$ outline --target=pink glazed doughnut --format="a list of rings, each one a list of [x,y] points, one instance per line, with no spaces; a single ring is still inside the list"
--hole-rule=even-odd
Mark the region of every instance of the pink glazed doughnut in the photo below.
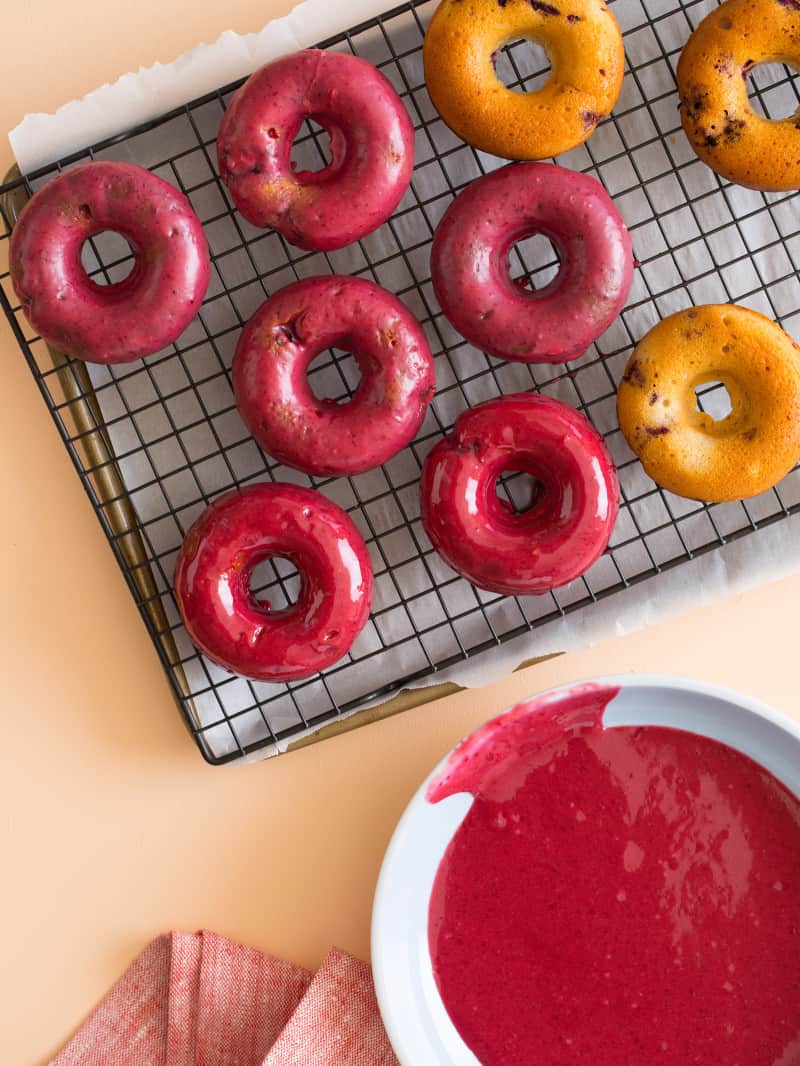
[[[45,341],[74,358],[105,364],[128,362],[155,353],[175,341],[198,312],[210,279],[209,253],[202,227],[187,198],[166,182],[135,164],[92,160],[61,173],[41,188],[25,206],[12,232],[10,247],[11,279],[29,321]],[[118,232],[128,240],[135,258],[131,274],[113,285],[100,285],[88,276],[81,262],[82,245],[90,236],[106,230]]]
[[[558,400],[534,394],[516,394],[489,401],[459,415],[452,433],[439,442],[426,459],[421,478],[421,514],[423,526],[435,549],[450,566],[477,587],[509,595],[543,593],[574,580],[587,570],[606,549],[619,508],[619,488],[615,468],[602,438],[583,415]],[[500,472],[520,469],[539,479],[545,491],[540,501],[526,513],[518,514],[495,493]]]
[[[194,644],[212,660],[232,672],[257,680],[280,682],[302,679],[330,666],[346,654],[368,618],[374,578],[365,542],[346,512],[317,492],[290,484],[264,483],[230,491],[215,499],[188,531],[178,557],[174,580],[175,596],[188,633]],[[297,603],[273,612],[268,604],[253,597],[249,579],[257,564],[274,555],[290,559],[302,577]]]
[[[531,162],[506,166],[476,180],[458,195],[439,223],[433,242],[431,267],[433,286],[444,314],[467,340],[497,358],[526,362],[562,362],[578,357],[611,323],[625,304],[632,280],[633,261],[630,236],[610,197],[596,179],[552,164]],[[557,276],[544,289],[534,292],[509,278],[509,252],[515,243],[534,234],[544,234],[554,243],[562,263]]]
[[[287,286],[268,299],[250,319],[238,342],[232,368],[234,390],[239,411],[260,446],[279,461],[310,474],[341,476],[359,473],[380,465],[409,443],[419,429],[435,391],[434,362],[423,331],[410,311],[394,296],[366,279],[334,275],[308,278]],[[335,346],[353,353],[361,372],[361,381],[350,402],[340,404],[313,396],[307,375],[308,366],[319,353]]]
[[[414,132],[410,117],[390,82],[372,65],[356,56],[308,49],[273,61],[256,72],[234,95],[220,125],[217,142],[220,174],[241,214],[255,226],[276,228],[293,244],[306,249],[327,251],[344,247],[376,229],[394,212],[409,184],[413,167]],[[292,171],[291,147],[305,119],[314,119],[330,136],[330,164],[318,172]]]

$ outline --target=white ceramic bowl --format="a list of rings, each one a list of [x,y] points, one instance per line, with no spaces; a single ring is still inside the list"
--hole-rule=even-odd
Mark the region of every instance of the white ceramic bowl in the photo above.
[[[425,799],[428,786],[447,760],[436,767],[413,798],[397,826],[384,859],[374,901],[372,927],[372,959],[377,997],[387,1031],[401,1066],[481,1066],[475,1056],[462,1041],[445,1010],[435,985],[427,937],[429,900],[438,866],[447,846],[473,802],[470,795],[458,794],[432,805]],[[678,728],[716,739],[744,753],[770,771],[793,792],[800,796],[800,725],[755,700],[715,686],[679,678],[641,675],[596,679],[599,684],[619,687],[619,694],[606,706],[604,726],[654,725]],[[552,704],[569,695],[575,685],[554,689],[537,697]]]

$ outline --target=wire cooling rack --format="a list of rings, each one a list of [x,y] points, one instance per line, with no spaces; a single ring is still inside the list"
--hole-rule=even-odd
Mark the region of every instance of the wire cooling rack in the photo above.
[[[558,161],[601,179],[629,225],[639,263],[627,309],[586,355],[567,367],[503,363],[466,344],[441,315],[430,283],[429,252],[433,230],[458,189],[502,162],[467,147],[445,127],[432,106],[424,86],[421,45],[434,2],[409,2],[321,44],[363,56],[387,74],[409,109],[416,129],[416,163],[412,185],[391,221],[349,249],[324,255],[293,249],[276,232],[256,230],[234,212],[217,173],[214,142],[219,121],[235,84],[203,97],[152,122],[2,187],[7,231],[23,201],[54,173],[87,158],[127,159],[142,164],[186,192],[205,227],[212,252],[212,282],[199,317],[174,346],[143,362],[110,368],[85,366],[51,351],[32,333],[13,293],[8,272],[8,231],[1,238],[0,300],[140,609],[192,733],[207,761],[219,764],[257,752],[269,754],[327,721],[609,595],[800,509],[800,474],[796,469],[777,488],[749,502],[709,506],[671,496],[650,482],[618,431],[614,391],[633,345],[659,318],[691,303],[734,301],[763,312],[800,336],[800,291],[795,274],[800,253],[800,218],[795,195],[762,194],[727,184],[696,159],[680,129],[674,71],[681,45],[714,2],[617,0],[613,10],[625,34],[627,65],[623,91],[612,118],[600,125],[588,143]],[[436,359],[438,392],[416,442],[379,469],[348,479],[308,479],[263,455],[247,432],[233,403],[229,366],[239,330],[264,297],[295,278],[329,272],[363,275],[398,294],[422,322]],[[462,410],[494,395],[531,389],[557,397],[583,410],[604,435],[619,469],[623,501],[610,549],[584,577],[545,596],[508,598],[479,591],[452,573],[431,550],[419,518],[418,477],[425,456]],[[349,510],[368,542],[377,584],[371,619],[347,658],[320,676],[288,685],[260,684],[233,677],[198,655],[182,627],[170,587],[181,537],[208,502],[227,487],[270,478],[312,485]],[[772,66],[753,71],[750,98],[770,118],[792,113],[800,101],[790,70]],[[509,43],[497,56],[497,74],[514,90],[537,88],[546,76],[547,60],[529,41]],[[118,281],[131,267],[130,250],[120,236],[102,233],[84,247],[84,264],[98,283]],[[345,401],[359,380],[350,355],[331,351],[310,368],[316,393]],[[538,288],[552,277],[559,264],[548,241],[538,236],[515,246],[511,273]],[[297,575],[285,559],[261,564],[253,588],[278,610],[297,592]],[[296,162],[314,170],[326,160],[325,136],[312,122],[294,145]],[[532,491],[524,476],[511,474],[498,487],[521,510]],[[697,401],[718,417],[724,414],[725,391],[711,383]]]

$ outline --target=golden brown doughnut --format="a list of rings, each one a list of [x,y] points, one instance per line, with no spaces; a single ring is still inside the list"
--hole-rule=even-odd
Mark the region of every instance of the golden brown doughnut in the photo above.
[[[620,427],[632,450],[638,455],[648,475],[661,486],[678,495],[715,503],[751,497],[769,489],[791,470],[800,458],[800,348],[775,322],[757,312],[734,305],[706,305],[677,312],[660,322],[635,347],[619,387],[617,402]],[[718,421],[697,409],[695,387],[711,381],[721,381],[727,389],[733,407],[729,415]]]
[[[508,159],[542,159],[562,154],[584,142],[602,119],[607,117],[617,100],[623,81],[624,53],[620,28],[604,0],[442,0],[432,19],[424,41],[423,58],[428,91],[443,120],[455,133],[477,148]],[[545,47],[553,70],[542,90],[528,93],[512,92],[496,77],[492,56],[505,44],[522,37]]]
[[[755,113],[748,100],[747,81],[751,69],[758,64],[778,62],[800,67],[800,4],[795,0],[729,0],[707,15],[690,37],[681,54],[677,70],[681,118],[685,132],[698,156],[721,176],[739,184],[766,191],[782,191],[800,188],[800,110],[785,120],[771,121]]]

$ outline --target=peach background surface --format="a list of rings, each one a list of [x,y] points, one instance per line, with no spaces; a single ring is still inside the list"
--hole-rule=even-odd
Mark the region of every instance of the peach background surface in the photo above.
[[[110,551],[9,330],[1,324],[0,446],[3,454],[0,544],[5,602],[0,618],[3,748],[0,883],[2,954],[0,1001],[3,1062],[32,1066],[46,1062],[145,943],[163,929],[207,927],[313,967],[333,943],[367,958],[370,903],[381,856],[395,821],[422,777],[459,736],[515,700],[556,683],[610,672],[649,671],[692,675],[739,688],[795,715],[796,615],[800,576],[599,647],[533,667],[489,688],[460,694],[270,762],[226,769],[206,767],[181,724],[161,668]],[[138,65],[168,60],[200,40],[212,40],[225,26],[247,32],[289,9],[291,0],[193,0],[140,0],[126,4],[97,0],[7,5],[0,126],[7,131],[28,111],[48,110]],[[0,146],[3,173],[12,160],[5,140]]]

